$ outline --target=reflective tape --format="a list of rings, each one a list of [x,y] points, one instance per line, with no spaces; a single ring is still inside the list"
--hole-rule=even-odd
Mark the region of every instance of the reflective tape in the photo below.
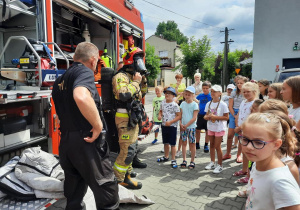
[[[126,113],[122,113],[116,112],[116,115],[114,116],[118,117],[129,118],[129,115]]]
[[[118,164],[115,162],[114,165],[114,169],[115,169],[119,172],[123,173],[124,171],[126,173],[130,165],[126,166],[122,166]]]
[[[133,95],[136,91],[136,89],[133,85],[129,84],[128,87],[130,90],[132,94]]]

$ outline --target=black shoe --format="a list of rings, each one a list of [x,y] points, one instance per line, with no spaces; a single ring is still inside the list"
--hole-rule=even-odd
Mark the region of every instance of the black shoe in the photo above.
[[[135,178],[137,175],[137,173],[133,171],[130,173],[130,177],[133,178]]]
[[[198,143],[196,143],[196,149],[200,149],[200,144]]]
[[[129,189],[140,189],[142,188],[142,184],[141,182],[133,181],[128,173],[127,175],[126,173],[124,181],[119,183],[121,185]]]
[[[135,168],[146,168],[147,166],[147,164],[140,161],[137,157],[138,156],[135,156],[132,163],[132,167]]]

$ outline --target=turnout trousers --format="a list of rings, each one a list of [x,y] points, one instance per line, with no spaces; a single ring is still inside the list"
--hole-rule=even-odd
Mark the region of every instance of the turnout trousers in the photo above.
[[[60,163],[65,173],[64,194],[67,199],[67,203],[66,210],[78,210],[84,208],[83,198],[87,191],[88,185],[93,192],[95,198],[97,209],[117,209],[119,205],[118,185],[113,172],[111,164],[108,158],[109,150],[107,142],[101,142],[101,146],[99,146],[99,139],[92,143],[88,143],[84,141],[84,137],[88,136],[89,132],[85,133],[78,131],[66,131],[62,133],[59,149],[60,159]]]
[[[139,128],[138,124],[137,126],[133,128],[128,128],[128,122],[129,118],[127,113],[118,113],[117,111],[115,119],[116,125],[118,132],[119,144],[120,148],[120,152],[114,164],[113,170],[117,178],[118,182],[123,182],[126,174],[126,172],[131,173],[132,169],[132,162],[137,150],[137,143]]]

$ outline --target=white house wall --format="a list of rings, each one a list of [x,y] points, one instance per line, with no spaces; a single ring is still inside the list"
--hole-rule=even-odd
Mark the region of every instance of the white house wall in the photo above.
[[[262,79],[273,80],[276,74],[275,70],[277,65],[282,69],[282,62],[284,58],[300,58],[300,51],[293,51],[294,42],[300,42],[300,0],[256,0],[255,3],[254,37],[253,46],[253,66],[252,75],[254,80]]]
[[[162,78],[164,78],[164,86],[167,87],[165,86],[170,86],[171,84],[175,84],[177,82],[175,78],[176,74],[176,72],[174,72],[171,70],[163,70],[162,73]],[[181,82],[186,84],[185,78],[183,78],[182,80],[183,81]]]
[[[177,45],[176,41],[169,41],[153,35],[154,36],[149,37],[146,41],[146,42],[155,47],[155,53],[158,57],[159,55],[159,51],[168,51],[168,58],[171,58],[172,63],[172,67],[174,67],[174,51]]]

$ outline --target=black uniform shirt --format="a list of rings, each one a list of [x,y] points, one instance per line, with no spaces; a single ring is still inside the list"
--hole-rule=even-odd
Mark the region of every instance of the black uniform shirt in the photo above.
[[[92,70],[86,67],[82,63],[74,62],[72,66],[67,70],[65,74],[59,77],[55,82],[53,88],[52,95],[57,113],[60,120],[60,126],[63,133],[65,130],[74,131],[80,131],[80,130],[85,132],[90,131],[92,127],[88,121],[84,117],[81,113],[74,99],[73,94],[73,90],[77,87],[86,87],[90,92],[95,102],[97,107],[100,107],[100,98],[94,83],[94,74]]]

